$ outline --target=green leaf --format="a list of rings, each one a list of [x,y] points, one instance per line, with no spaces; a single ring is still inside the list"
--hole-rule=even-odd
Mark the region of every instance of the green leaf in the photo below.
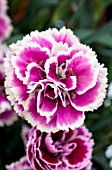
[[[79,30],[75,30],[75,35],[77,35],[81,40],[82,41],[83,41],[87,39],[93,35],[94,31],[91,29],[77,29]]]
[[[17,35],[13,35],[10,39],[7,40],[7,44],[9,45],[13,43],[16,43],[17,41],[22,39],[23,37],[23,35],[21,34],[15,34]]]
[[[108,117],[104,119],[103,119],[99,122],[93,126],[91,127],[91,131],[94,132],[101,129],[105,128],[107,125],[112,124],[112,116],[110,117],[111,116]]]

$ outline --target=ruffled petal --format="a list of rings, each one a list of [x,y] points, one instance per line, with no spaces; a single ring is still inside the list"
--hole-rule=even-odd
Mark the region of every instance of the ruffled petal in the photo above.
[[[106,93],[106,89],[104,88],[108,85],[106,85],[107,81],[107,78],[105,78],[107,74],[107,69],[102,67],[104,66],[102,65],[101,64],[100,68],[97,82],[95,86],[83,94],[81,95],[76,95],[76,97],[72,97],[72,93],[70,98],[72,106],[79,110],[86,111],[94,111],[92,110],[99,108],[97,107],[101,106]]]
[[[59,129],[66,130],[64,129],[68,130],[70,127],[70,129],[74,129],[82,125],[84,121],[85,116],[84,116],[83,112],[75,110],[70,104],[68,105],[65,107],[64,107],[61,105],[59,105],[57,111],[56,110],[57,120],[57,126]]]

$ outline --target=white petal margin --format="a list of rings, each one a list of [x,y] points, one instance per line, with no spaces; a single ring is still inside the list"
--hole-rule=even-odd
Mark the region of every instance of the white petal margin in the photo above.
[[[97,82],[99,85],[98,90],[97,88],[97,92],[98,94],[96,96],[94,101],[88,104],[83,106],[79,106],[71,100],[71,98],[69,94],[68,96],[69,98],[72,106],[77,110],[84,111],[91,111],[95,110],[102,105],[104,99],[106,95],[107,81],[107,68],[104,68],[104,67],[103,63],[101,66],[99,63],[99,73]],[[87,97],[86,96],[85,101],[86,99],[88,100],[88,97]],[[82,97],[80,94],[80,98]],[[95,87],[96,86],[92,87],[95,88]],[[92,90],[91,88],[90,90]]]

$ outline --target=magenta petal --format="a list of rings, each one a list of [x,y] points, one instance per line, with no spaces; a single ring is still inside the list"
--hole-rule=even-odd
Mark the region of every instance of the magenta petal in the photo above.
[[[71,164],[71,167],[79,168],[78,167],[80,163],[80,167],[81,169],[87,165],[85,164],[87,164],[89,163],[85,161],[85,159],[89,160],[87,159],[89,151],[88,148],[87,144],[85,143],[85,139],[82,138],[84,137],[78,137],[75,139],[75,143],[76,143],[78,147],[75,148],[71,154],[66,157],[66,161],[67,161],[70,167]]]
[[[41,169],[50,170],[90,170],[91,164],[92,152],[94,143],[91,137],[85,137],[87,136],[87,132],[82,134],[80,133],[79,132],[78,128],[74,130],[66,131],[62,131],[62,130],[55,133],[48,133],[42,132],[37,129],[37,127],[33,127],[30,132],[29,134],[29,138],[27,146],[27,155],[30,163],[35,170]],[[84,126],[80,126],[80,131],[82,127],[86,129],[83,131],[88,131]],[[37,167],[39,166],[40,168]]]
[[[28,70],[26,73],[26,78],[25,78],[27,82],[27,83],[34,82],[38,82],[40,80],[45,78],[45,74],[42,68],[37,65],[37,64],[33,62],[34,63],[30,63],[27,67],[27,71]],[[26,82],[25,83],[26,85]]]
[[[53,154],[57,152],[57,150],[54,144],[53,145],[53,140],[50,133],[48,133],[45,138],[45,144],[46,148],[48,151],[49,152]]]
[[[51,132],[53,130],[54,132],[59,130],[58,129],[56,126],[56,120],[55,116],[48,124],[47,121],[47,120],[45,116],[41,116],[37,111],[36,105],[37,101],[37,96],[33,96],[30,100],[28,106],[29,109],[24,112],[22,112],[22,117],[24,117],[27,121],[28,119],[28,121],[32,126],[36,126],[40,129],[42,130],[40,131]]]
[[[67,43],[67,44],[69,47],[73,45],[73,43],[79,44],[78,43],[79,41],[77,37],[73,35],[73,33],[70,29],[66,29],[64,26],[61,30],[60,28],[59,34],[56,29],[53,29],[52,32],[52,36],[54,37],[55,41],[60,42],[64,43],[62,44],[66,43]]]
[[[71,103],[73,106],[74,107],[78,109],[86,111],[90,110],[90,105],[94,104],[92,105],[94,106],[95,101],[97,98],[99,88],[99,84],[97,82],[97,85],[83,94],[81,95],[76,95],[76,97],[74,98],[71,97]]]
[[[62,79],[62,81],[66,86],[67,90],[74,90],[76,87],[76,82],[77,84],[76,79],[76,77],[75,76],[72,76],[68,77],[64,79]]]
[[[39,36],[35,38],[35,37],[32,36],[32,41],[37,43],[42,47],[46,47],[51,50],[52,48],[52,43],[46,39],[42,37],[39,37]]]
[[[107,79],[103,78],[106,77],[107,72],[105,68],[102,67],[104,66],[100,66],[100,68],[97,82],[95,86],[83,94],[81,95],[77,95],[74,97],[73,98],[71,94],[70,94],[71,96],[70,101],[71,99],[71,103],[73,106],[74,107],[79,110],[86,111],[91,111],[89,110],[93,111],[93,109],[97,109],[97,107],[101,106],[102,103],[105,96],[106,90],[105,88],[106,86]]]
[[[57,108],[57,104],[56,100],[53,100],[47,97],[44,97],[44,95],[42,101],[40,101],[40,115],[43,116],[47,116],[45,117],[51,116],[56,112]]]
[[[19,161],[14,162],[9,165],[6,165],[6,169],[9,170],[33,170],[30,165],[28,161],[26,156],[22,157]],[[39,170],[39,169],[38,168],[38,170]]]
[[[98,69],[96,65],[97,64],[96,61],[98,60],[92,61],[86,57],[83,57],[83,52],[81,56],[81,53],[79,56],[75,56],[70,60],[68,60],[68,64],[67,68],[69,69],[72,69],[74,74],[76,75],[77,79],[77,84],[76,91],[78,94],[82,94],[88,90],[95,85],[97,79],[98,73]]]
[[[29,94],[27,92],[27,86],[23,84],[23,82],[18,79],[14,73],[13,78],[13,83],[14,87],[10,88],[10,89],[13,93],[18,99],[20,101],[26,101],[26,100],[29,96]],[[17,93],[18,91],[18,95],[17,97]]]
[[[63,55],[59,55],[58,58],[58,64],[59,66],[64,63],[66,63],[66,60],[70,58],[69,55],[67,55],[61,54]]]
[[[58,77],[58,63],[56,58],[51,58],[47,60],[45,64],[45,69],[46,75],[48,79],[49,80],[53,82],[55,84],[61,86],[59,85],[64,86],[65,86],[64,83],[62,83]]]
[[[61,105],[59,105],[57,111],[56,110],[57,118],[57,126],[60,130],[61,127],[61,129],[65,129],[67,130],[69,128],[73,129],[82,125],[84,121],[84,116],[83,112],[79,111],[78,111],[75,109],[69,104],[70,105],[68,105],[65,107],[64,107]]]
[[[14,57],[14,55],[11,61],[13,66],[15,70],[15,74],[18,75],[16,76],[22,80],[25,76],[25,71],[27,71],[27,65],[30,63],[34,63],[43,68],[44,68],[44,65],[46,61],[49,57],[46,53],[45,51],[41,51],[39,50],[41,49],[32,47],[30,48],[26,48],[22,51],[21,52],[19,55],[19,57]]]
[[[38,47],[33,48],[35,47],[28,47],[30,48],[25,48],[20,54],[20,58],[24,61],[22,62],[26,61],[28,63],[34,62],[43,68],[46,61],[49,57],[46,53],[45,51],[41,51]]]
[[[12,28],[9,17],[4,13],[2,14],[0,14],[0,41],[3,41],[9,37],[11,33],[12,29]]]

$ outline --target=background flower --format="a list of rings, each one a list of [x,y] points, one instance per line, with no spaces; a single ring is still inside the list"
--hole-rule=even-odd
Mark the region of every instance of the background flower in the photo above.
[[[31,128],[27,125],[25,123],[22,127],[21,134],[22,139],[25,146],[26,149],[26,145],[28,141],[29,132]]]
[[[8,102],[7,98],[1,95],[0,96],[0,125],[1,127],[5,125],[9,125],[7,126],[12,125],[16,120],[17,122],[18,117],[14,110],[12,108],[9,101]]]
[[[9,170],[33,170],[30,166],[27,160],[27,157],[25,156],[23,157],[18,161],[10,164],[11,165],[6,165],[6,169]]]
[[[6,97],[4,85],[5,75],[4,66],[4,62],[5,54],[8,49],[7,45],[5,44],[1,44],[0,42],[0,127],[7,125],[8,125],[8,126],[13,124],[18,118],[18,116],[12,108],[11,104],[10,103],[7,99]]]
[[[6,12],[8,7],[7,4],[7,0],[0,0],[0,14],[5,13]]]
[[[4,41],[5,39],[9,38],[10,35],[12,30],[12,27],[10,19],[6,14],[0,14],[0,41]]]
[[[109,159],[110,159],[109,165],[111,169],[112,167],[112,145],[108,146],[108,147],[105,152],[105,156]]]
[[[79,170],[90,169],[91,165],[90,161],[91,161],[92,156],[93,144],[94,144],[93,139],[91,139],[92,134],[83,126],[80,126],[82,127],[75,129],[73,132],[72,130],[68,131],[61,131],[54,133],[49,133],[41,132],[35,127],[32,128],[29,135],[29,139],[27,145],[27,154],[29,162],[31,166],[34,170],[40,170],[55,169],[62,170],[67,169],[65,170],[74,169]]]
[[[107,81],[106,75],[108,70],[98,63],[95,53],[92,49],[87,46],[80,43],[78,38],[74,35],[72,31],[64,27],[59,31],[56,29],[50,29],[46,31],[41,32],[35,31],[28,35],[23,38],[23,40],[16,42],[18,43],[10,45],[10,50],[7,54],[7,58],[5,59],[6,79],[5,85],[6,89],[6,93],[9,95],[8,98],[14,106],[15,111],[21,116],[34,126],[35,124],[42,131],[51,132],[51,131],[55,132],[59,130],[68,130],[68,128],[74,129],[82,125],[84,121],[84,111],[92,111],[98,108],[102,103],[106,93]]]

